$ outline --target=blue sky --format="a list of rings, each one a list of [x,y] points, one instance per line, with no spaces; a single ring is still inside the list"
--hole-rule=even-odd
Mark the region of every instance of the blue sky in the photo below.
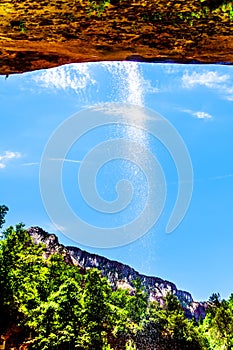
[[[10,208],[6,225],[13,225],[22,221],[28,226],[39,226],[58,235],[61,243],[75,245],[87,250],[130,265],[140,272],[149,275],[155,275],[173,282],[180,288],[191,292],[196,300],[205,300],[214,292],[218,292],[227,299],[233,290],[232,267],[233,260],[232,253],[233,237],[232,233],[233,203],[233,134],[233,72],[230,66],[205,65],[143,64],[132,62],[109,62],[72,65],[18,75],[10,75],[8,79],[0,78],[1,131],[0,154],[0,202]],[[70,240],[56,229],[47,214],[42,202],[39,185],[39,170],[41,157],[46,143],[56,128],[68,118],[82,109],[106,102],[125,102],[150,108],[166,118],[180,134],[188,149],[192,162],[194,174],[193,194],[189,209],[179,227],[171,234],[165,234],[165,228],[176,199],[178,186],[176,168],[166,149],[148,136],[145,140],[160,162],[166,177],[167,189],[167,197],[165,207],[159,221],[146,235],[134,242],[123,247],[104,249],[85,247]],[[98,216],[83,206],[78,192],[77,173],[80,165],[76,162],[65,162],[63,185],[68,200],[75,212],[79,212],[83,219],[107,227],[117,222],[108,216]],[[105,179],[97,183],[100,194],[111,200],[115,197],[114,184],[121,173],[126,175],[129,169],[124,162],[115,161],[109,168],[105,167],[100,174]],[[83,155],[90,150],[91,145],[107,138],[113,138],[116,130],[108,130],[103,127],[73,146],[68,155],[70,159],[77,159],[78,152]],[[143,174],[139,174],[135,183],[138,191],[134,201],[134,210],[128,211],[121,220],[126,221],[128,216],[137,214],[145,200],[143,196],[146,192]],[[130,167],[130,171],[137,172],[137,168]],[[132,172],[128,176],[132,178]]]

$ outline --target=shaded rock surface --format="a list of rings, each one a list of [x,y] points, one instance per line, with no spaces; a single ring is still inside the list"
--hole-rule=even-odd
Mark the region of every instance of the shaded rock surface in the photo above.
[[[138,277],[140,278],[148,294],[151,301],[155,300],[161,302],[163,297],[168,292],[172,293],[178,297],[185,311],[186,317],[195,317],[195,319],[204,318],[205,316],[205,310],[208,304],[206,303],[195,302],[189,292],[179,290],[174,283],[167,281],[157,277],[142,275],[129,266],[119,262],[111,260],[99,255],[89,253],[76,247],[66,246],[60,244],[56,235],[47,233],[42,229],[38,227],[32,227],[27,230],[36,244],[40,243],[44,243],[47,247],[45,254],[45,258],[54,253],[58,253],[63,255],[66,262],[71,263],[79,267],[84,271],[88,268],[96,268],[100,270],[103,276],[107,277],[113,289],[118,287],[131,290],[133,293],[133,281]]]

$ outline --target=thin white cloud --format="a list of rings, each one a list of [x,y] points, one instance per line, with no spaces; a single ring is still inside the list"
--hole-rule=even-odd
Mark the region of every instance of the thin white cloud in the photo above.
[[[229,179],[233,179],[233,174],[224,174],[226,175],[212,176],[214,177],[202,178],[195,178],[194,181],[196,182],[213,181],[217,181]],[[175,182],[170,182],[169,185],[177,185],[179,183],[190,183],[190,181],[173,181]]]
[[[38,162],[31,162],[27,163],[23,163],[22,166],[35,166],[41,164]]]
[[[63,225],[59,225],[55,223],[51,225],[53,228],[53,230],[61,232],[67,231],[66,227],[62,226]]]
[[[198,118],[199,119],[212,119],[213,117],[208,113],[201,111],[197,111],[199,112],[194,112],[193,115],[194,116]]]
[[[227,74],[221,74],[216,71],[209,71],[200,73],[198,72],[192,72],[191,74],[186,71],[182,77],[182,84],[184,88],[191,88],[197,86],[205,86],[209,88],[216,88],[225,83],[229,80],[230,76]]]
[[[143,80],[143,87],[145,91],[145,93],[156,93],[160,92],[160,89],[157,87],[153,86],[150,80]]]
[[[228,95],[230,96],[226,96],[226,100],[231,101],[233,101],[233,95]]]
[[[189,114],[198,119],[208,120],[213,119],[213,116],[206,112],[200,111],[195,111],[197,112],[187,109],[182,109],[181,111]]]
[[[225,175],[218,176],[212,177],[211,176],[210,180],[221,180],[229,178],[233,178],[233,174],[227,174]]]
[[[176,74],[180,72],[180,66],[179,64],[175,64],[165,63],[167,64],[163,65],[164,71],[167,74]]]
[[[183,88],[189,89],[200,86],[204,86],[217,92],[220,96],[226,100],[231,101],[233,101],[233,94],[232,75],[228,74],[222,74],[216,71],[195,72],[189,73],[187,71],[183,74],[182,79],[182,84]]]
[[[233,101],[233,86],[226,86],[226,85],[222,87],[222,91],[226,100],[231,101]]]
[[[69,89],[74,91],[79,94],[81,90],[86,88],[89,85],[93,85],[97,82],[91,77],[91,75],[88,64],[82,64],[71,64],[49,69],[41,73],[37,73],[33,78],[35,82],[43,87],[50,89],[54,89],[63,90]]]
[[[83,161],[79,160],[75,160],[69,159],[63,158],[65,159],[61,158],[50,158],[50,160],[57,161],[68,162],[75,163],[79,163],[79,164]]]
[[[44,229],[48,232],[56,233],[57,232],[63,232],[67,230],[65,227],[54,223],[48,223],[44,225],[43,224]]]
[[[9,151],[2,152],[4,153],[0,155],[0,169],[2,169],[6,167],[7,163],[11,160],[16,159],[21,157],[21,154],[19,152],[15,152],[11,151],[7,150]]]

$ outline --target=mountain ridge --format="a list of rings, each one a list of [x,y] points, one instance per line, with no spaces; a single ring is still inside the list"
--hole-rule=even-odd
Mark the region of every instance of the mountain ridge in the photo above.
[[[84,271],[89,268],[96,268],[100,270],[103,276],[109,280],[110,284],[113,289],[120,288],[125,289],[129,289],[132,294],[134,291],[133,282],[136,278],[140,278],[145,289],[149,296],[149,300],[154,301],[162,302],[163,297],[169,292],[177,296],[182,305],[186,315],[189,319],[193,317],[197,320],[205,317],[205,310],[207,306],[207,302],[195,302],[192,296],[189,292],[178,289],[174,283],[155,276],[148,276],[140,273],[130,266],[117,261],[111,260],[97,254],[90,253],[77,247],[69,246],[65,246],[59,243],[58,237],[54,234],[50,234],[39,227],[31,227],[27,230],[36,244],[43,243],[47,246],[45,256],[47,257],[56,252],[63,255],[66,262],[77,266]]]

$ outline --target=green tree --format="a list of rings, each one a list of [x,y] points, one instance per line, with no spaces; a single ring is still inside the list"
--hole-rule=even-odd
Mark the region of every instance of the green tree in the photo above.
[[[82,323],[81,312],[82,308],[81,301],[81,297],[82,293],[80,284],[76,280],[71,278],[66,280],[59,288],[57,292],[51,294],[45,302],[41,302],[39,306],[31,313],[30,318],[27,324],[30,328],[34,330],[35,336],[33,341],[32,348],[40,350],[47,349],[76,349],[82,342]]]
[[[0,229],[2,228],[5,222],[5,217],[8,211],[9,211],[8,207],[4,205],[0,205]]]
[[[219,293],[213,293],[209,298],[209,302],[214,305],[214,306],[219,307],[221,303],[221,297]]]
[[[215,292],[210,298],[205,320],[198,324],[193,320],[188,320],[185,316],[184,311],[177,297],[169,293],[163,298],[162,302],[148,302],[148,297],[140,279],[134,280],[134,292],[120,289],[112,290],[108,281],[97,269],[89,269],[81,274],[79,269],[75,266],[66,262],[62,252],[48,255],[47,247],[42,244],[35,244],[22,223],[4,230],[0,243],[0,333],[12,332],[16,326],[21,330],[19,344],[26,340],[30,341],[30,348],[40,350],[66,350],[70,349],[83,350],[139,349],[148,350],[154,349],[161,350],[233,350],[233,294],[226,300],[221,300],[220,295]],[[2,209],[0,217],[3,226],[6,210]]]
[[[153,346],[159,350],[184,350],[182,349],[195,350],[204,349],[201,337],[198,334],[197,328],[194,322],[186,319],[184,312],[177,297],[170,293],[168,293],[163,299],[163,305],[157,302],[151,302],[149,305],[148,315],[142,332],[139,333],[137,339],[137,343],[139,347],[148,350]]]
[[[233,316],[232,299],[232,295],[229,300],[230,301],[221,300],[219,294],[213,294],[214,297],[209,298],[212,303],[208,306],[206,318],[200,328],[203,334],[209,345],[209,349],[224,350],[231,350],[233,347]]]
[[[134,295],[132,295],[129,299],[128,297],[126,308],[127,308],[129,317],[133,322],[138,323],[142,320],[145,315],[147,310],[148,296],[142,284],[142,282],[140,278],[136,278],[136,279],[137,280],[133,281],[134,291]]]
[[[101,350],[104,345],[105,340],[107,335],[110,330],[109,323],[111,323],[110,319],[111,309],[109,301],[110,300],[111,290],[109,283],[105,278],[101,277],[101,273],[96,269],[89,269],[86,274],[85,278],[85,282],[83,296],[83,316],[86,333],[86,349],[90,349]]]
[[[129,303],[132,297],[130,293],[129,289],[118,288],[111,293],[111,297],[110,301],[111,305],[111,324],[112,332],[115,336],[111,339],[116,349],[134,349],[132,338],[132,333],[135,333],[135,326],[130,318],[131,310],[129,313]]]
[[[23,318],[29,313],[29,310],[36,306],[39,302],[37,286],[41,283],[41,267],[44,263],[42,257],[43,249],[42,245],[35,245],[30,236],[22,224],[18,224],[15,228],[11,227],[4,232],[5,239],[1,241],[0,250],[1,270],[0,268],[1,278],[1,301],[3,309],[7,316],[4,318],[5,326],[6,327],[14,321],[15,324],[20,323]]]

